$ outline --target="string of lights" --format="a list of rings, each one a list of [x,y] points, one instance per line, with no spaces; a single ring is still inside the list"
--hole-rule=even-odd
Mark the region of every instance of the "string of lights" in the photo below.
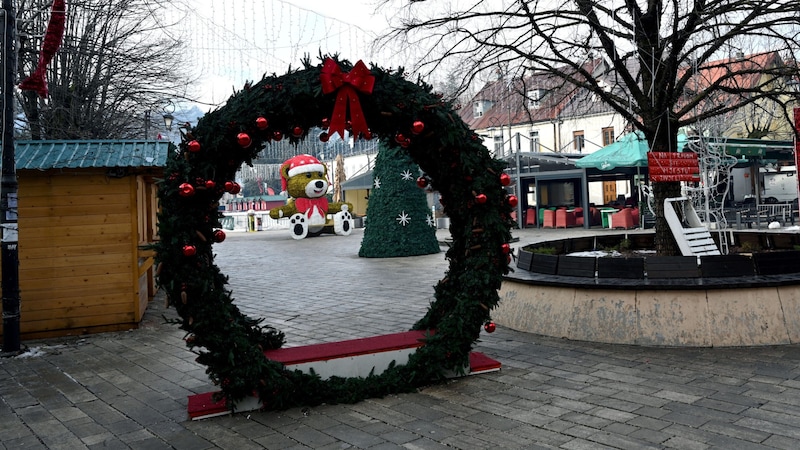
[[[237,89],[249,81],[256,81],[266,74],[283,74],[290,68],[297,68],[304,57],[316,58],[320,53],[327,54],[337,53],[346,59],[367,61],[385,64],[389,62],[388,52],[374,47],[377,35],[358,24],[345,22],[282,0],[238,0],[222,2],[201,0],[190,3],[184,1],[174,2],[166,7],[166,20],[175,25],[184,44],[184,50],[204,84],[202,89],[208,103],[220,105]]]

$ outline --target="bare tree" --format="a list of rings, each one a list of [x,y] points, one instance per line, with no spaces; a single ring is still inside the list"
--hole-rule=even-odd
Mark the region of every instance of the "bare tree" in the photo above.
[[[180,37],[170,34],[170,26],[160,20],[159,13],[163,0],[72,0],[68,2],[63,44],[48,68],[47,77],[49,96],[41,99],[35,91],[21,91],[17,97],[24,115],[27,134],[34,139],[74,139],[153,138],[163,109],[170,100],[189,97],[191,82],[182,57]],[[17,7],[20,47],[19,76],[22,80],[34,70],[49,17],[50,0],[19,0]],[[151,135],[145,136],[147,130],[155,130]]]
[[[654,151],[676,151],[678,129],[709,118],[733,113],[746,105],[775,104],[786,122],[790,121],[788,103],[796,96],[789,81],[798,79],[796,59],[800,45],[800,13],[795,0],[666,0],[474,1],[462,9],[440,5],[445,2],[412,0],[395,19],[399,21],[389,39],[398,39],[430,53],[417,69],[423,71],[449,65],[455,59],[461,68],[469,67],[470,77],[505,64],[519,71],[547,72],[575,86],[592,92],[643,133]],[[661,254],[672,254],[678,251],[663,215],[663,199],[680,195],[680,183],[654,183],[656,210],[656,247]],[[610,89],[588,70],[586,62],[597,58],[606,61],[617,85]],[[773,58],[747,59],[747,63],[732,63],[754,49],[777,56]]]

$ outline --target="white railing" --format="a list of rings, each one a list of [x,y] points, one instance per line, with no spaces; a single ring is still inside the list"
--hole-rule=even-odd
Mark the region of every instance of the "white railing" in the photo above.
[[[288,219],[272,219],[269,215],[269,211],[256,211],[254,215],[256,231],[276,230],[289,228],[289,223]],[[237,231],[248,231],[248,213],[245,211],[237,212],[224,212],[224,217],[222,220],[223,229]]]
[[[792,204],[760,204],[758,207],[759,218],[763,217],[769,220],[777,220],[784,224],[792,220],[793,208]]]

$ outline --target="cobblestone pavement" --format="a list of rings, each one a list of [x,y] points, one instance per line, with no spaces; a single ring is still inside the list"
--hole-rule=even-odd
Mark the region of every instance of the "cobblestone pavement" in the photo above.
[[[329,405],[276,412],[243,413],[192,422],[186,417],[187,396],[213,390],[203,370],[183,344],[181,331],[162,320],[175,314],[157,296],[139,329],[123,332],[25,342],[31,351],[20,357],[0,359],[0,440],[6,449],[80,449],[84,448],[187,449],[332,449],[547,448],[576,449],[709,448],[732,449],[800,448],[800,346],[684,349],[605,345],[542,337],[501,328],[481,338],[477,349],[502,362],[502,371],[459,379],[415,393],[370,400],[351,405]],[[434,285],[447,268],[444,253],[411,258],[365,259],[357,257],[362,229],[347,237],[325,236],[296,241],[282,231],[231,234],[217,249],[217,263],[228,276],[237,304],[247,313],[264,318],[285,332],[288,346],[405,331],[428,308]],[[520,244],[580,234],[585,230],[527,230],[515,232]]]

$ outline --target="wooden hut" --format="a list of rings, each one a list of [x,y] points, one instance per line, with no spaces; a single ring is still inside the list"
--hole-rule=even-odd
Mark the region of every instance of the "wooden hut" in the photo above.
[[[156,220],[157,201],[155,180],[162,177],[170,145],[167,141],[16,141],[15,151],[18,182],[19,276],[21,303],[20,327],[22,338],[36,338],[119,330],[135,328],[140,321],[149,301],[155,295],[153,252],[143,248],[157,237]]]
[[[374,188],[373,170],[369,170],[367,173],[361,174],[341,183],[344,201],[349,202],[353,205],[354,211],[351,212],[356,216],[362,216],[366,215],[368,201],[370,190]]]

